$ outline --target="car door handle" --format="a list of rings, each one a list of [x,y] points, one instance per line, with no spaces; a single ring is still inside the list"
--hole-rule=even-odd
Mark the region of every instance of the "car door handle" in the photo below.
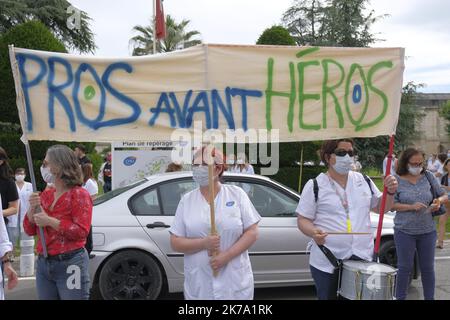
[[[155,223],[147,224],[146,227],[150,229],[157,228],[170,228],[170,225],[167,225],[163,222],[153,222]]]

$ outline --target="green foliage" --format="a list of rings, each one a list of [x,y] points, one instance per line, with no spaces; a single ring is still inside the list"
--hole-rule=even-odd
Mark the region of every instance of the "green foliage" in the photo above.
[[[94,152],[92,153],[88,153],[87,156],[91,161],[93,166],[93,173],[95,178],[97,179],[98,175],[98,173],[102,164],[104,161],[103,156],[99,154],[94,150]]]
[[[200,35],[200,32],[195,30],[191,31],[185,31],[190,21],[185,19],[178,23],[169,15],[167,15],[165,20],[166,26],[166,37],[161,40],[157,40],[156,47],[157,52],[170,52],[182,48],[187,48],[201,43],[201,40],[193,38]],[[139,56],[153,54],[153,22],[148,26],[136,25],[132,30],[138,34],[130,39],[130,45],[133,49],[132,56]]]
[[[288,30],[281,26],[273,26],[273,27],[266,29],[261,35],[258,40],[256,44],[261,45],[267,44],[272,45],[286,45],[295,46],[296,44],[295,40],[293,39]]]
[[[425,115],[420,109],[416,107],[415,102],[417,94],[417,89],[422,87],[424,85],[410,82],[402,89],[402,96],[399,119],[396,132],[394,150],[397,154],[413,144],[420,133],[418,129],[419,125]],[[364,139],[355,139],[356,145],[359,155],[359,160],[364,167],[372,167],[381,168],[383,160],[387,153],[389,144],[389,137],[381,136],[380,137]]]
[[[96,47],[94,41],[94,35],[90,29],[89,23],[91,19],[86,12],[79,10],[79,15],[76,15],[75,10],[70,10],[71,2],[64,0],[0,0],[0,34],[4,33],[21,24],[34,20],[40,21],[44,25],[52,32],[54,36],[70,48],[86,53],[91,52],[93,53]],[[39,40],[39,33],[35,37]],[[71,19],[75,17],[80,19]]]
[[[27,172],[29,172],[25,149],[25,145],[20,141],[21,133],[15,132],[0,132],[0,147],[4,148],[8,155],[10,164],[13,170],[19,167],[26,168]],[[40,174],[40,167],[45,156],[47,149],[51,146],[57,144],[63,144],[68,146],[69,148],[74,149],[80,142],[69,142],[47,141],[30,141],[30,148],[33,160],[33,165],[39,190],[43,190],[45,185]],[[101,156],[96,153],[95,148],[95,143],[90,142],[81,143],[85,146],[89,158],[92,160],[94,169],[94,174],[97,174],[103,160]]]
[[[297,192],[298,191],[299,177],[300,170],[299,166],[280,166],[279,170],[276,175],[271,176],[267,176],[271,179],[281,183]],[[326,167],[320,166],[303,166],[303,173],[301,189],[302,190],[305,184],[311,179],[315,177],[322,172],[325,172]],[[254,165],[255,173],[259,174],[262,166]]]
[[[448,102],[446,103],[441,106],[440,107],[439,111],[439,115],[445,119],[445,120],[450,121],[450,101],[446,101]],[[450,135],[450,122],[449,124],[448,122],[446,126],[448,134]]]
[[[294,5],[289,8],[283,15],[283,22],[295,40],[298,45],[331,46],[360,47],[366,47],[373,43],[377,40],[370,30],[371,26],[377,21],[385,16],[375,16],[373,10],[367,10],[368,0],[330,0],[326,1],[318,0],[295,0]]]
[[[64,45],[54,37],[52,33],[41,23],[37,21],[31,21],[14,27],[0,37],[0,107],[1,121],[19,124],[19,119],[16,104],[16,100],[15,87],[11,69],[8,45],[13,44],[17,47],[56,52],[66,52]]]

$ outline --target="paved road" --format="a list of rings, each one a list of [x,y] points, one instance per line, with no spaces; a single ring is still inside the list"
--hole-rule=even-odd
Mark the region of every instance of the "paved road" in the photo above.
[[[436,262],[435,266],[436,274],[436,289],[435,296],[436,300],[450,300],[450,268],[450,240],[447,239],[444,250],[436,249]],[[255,290],[255,299],[267,300],[266,299],[276,300],[280,299],[285,300],[315,300],[315,290],[313,286],[306,287],[269,288]],[[18,287],[11,291],[6,291],[6,299],[15,300],[35,300],[37,297],[35,286],[35,278],[20,278]],[[419,300],[423,299],[422,286],[420,279],[412,281],[408,296],[408,300]],[[164,299],[174,299],[178,300],[183,298],[182,294],[170,294]]]

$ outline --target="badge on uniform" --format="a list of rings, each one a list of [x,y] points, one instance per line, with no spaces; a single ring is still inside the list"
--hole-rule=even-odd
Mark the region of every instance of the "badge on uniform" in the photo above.
[[[235,203],[235,201],[230,201],[226,203],[227,208],[228,207],[232,207]]]

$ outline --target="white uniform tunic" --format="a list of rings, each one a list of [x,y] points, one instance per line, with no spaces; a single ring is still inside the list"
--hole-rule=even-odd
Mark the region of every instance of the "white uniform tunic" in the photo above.
[[[352,232],[364,233],[367,232],[371,235],[328,235],[325,239],[325,246],[339,259],[347,259],[354,255],[366,260],[372,260],[374,245],[370,219],[370,209],[375,208],[378,204],[382,194],[371,180],[372,189],[374,193],[372,197],[370,189],[362,174],[350,171],[345,191],[347,195]],[[323,231],[336,232],[347,232],[347,215],[338,196],[333,188],[327,175],[322,173],[317,178],[319,190],[317,204],[315,200],[312,180],[308,181],[303,190],[301,196],[296,212],[300,215],[313,221],[314,225]],[[318,247],[315,241],[311,241],[311,245],[310,265],[324,272],[333,273],[334,269],[330,262]],[[334,183],[337,191],[343,195],[344,191],[338,183]]]
[[[184,254],[184,273],[185,277],[184,288],[184,295],[187,300],[199,299],[210,300],[221,300],[225,299],[234,300],[253,299],[254,287],[253,275],[248,252],[244,251],[219,270],[218,276],[214,278],[207,250],[203,250],[192,254]],[[215,208],[216,226],[220,239],[220,250],[225,251],[234,245],[239,239],[247,228],[258,222],[261,218],[246,194],[240,187],[228,185],[222,185],[215,199]],[[208,203],[201,193],[199,187],[183,196],[178,206],[173,224],[169,231],[178,237],[193,238],[204,238],[210,234],[210,209]]]
[[[23,186],[20,189],[16,184],[17,188],[20,202],[19,207],[19,213],[18,218],[20,218],[19,224],[20,226],[20,231],[22,232],[24,231],[23,227],[23,223],[27,210],[28,212],[29,204],[29,199],[31,195],[33,192],[33,188],[31,183],[25,181]],[[13,221],[9,220],[10,225],[16,225],[18,221]]]
[[[12,251],[13,249],[11,242],[9,240],[7,232],[5,223],[4,222],[3,216],[1,198],[0,200],[0,259],[8,252]],[[0,300],[4,300],[3,278],[3,276],[1,272],[0,273]]]

